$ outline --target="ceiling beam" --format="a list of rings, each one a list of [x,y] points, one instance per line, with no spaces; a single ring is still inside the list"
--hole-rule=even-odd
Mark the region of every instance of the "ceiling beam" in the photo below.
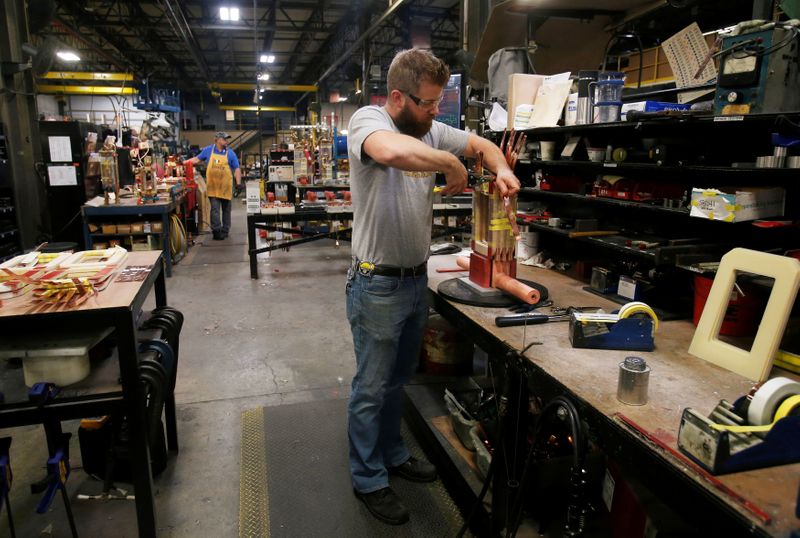
[[[318,25],[322,24],[322,17],[329,0],[318,0],[317,4],[303,25],[301,34],[290,56],[290,59],[279,78],[280,83],[286,83],[292,75],[299,59],[306,51],[310,39],[317,30]]]
[[[263,105],[259,106],[253,105],[218,105],[220,110],[246,111],[267,112],[295,112],[297,108],[290,106],[269,106]]]
[[[42,94],[84,95],[132,95],[138,93],[135,88],[123,86],[122,87],[112,86],[92,86],[60,85],[36,85],[36,92]]]
[[[317,86],[313,85],[294,85],[272,84],[259,84],[258,88],[262,90],[269,91],[307,92],[313,92],[318,90]],[[207,86],[213,90],[225,90],[254,91],[256,88],[256,84],[252,83],[211,82]]]
[[[114,81],[134,81],[134,76],[130,73],[112,73],[90,72],[47,72],[37,77],[43,79],[72,80]]]
[[[190,54],[195,61],[202,77],[209,80],[209,70],[204,58],[199,51],[199,47],[190,27],[189,26],[182,8],[179,3],[173,3],[173,0],[158,0],[167,15],[168,22],[177,35],[181,36]]]

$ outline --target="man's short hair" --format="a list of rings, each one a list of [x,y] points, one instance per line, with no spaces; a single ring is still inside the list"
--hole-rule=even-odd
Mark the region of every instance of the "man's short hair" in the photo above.
[[[414,48],[399,52],[392,61],[387,76],[387,89],[389,93],[395,89],[406,92],[413,92],[417,91],[421,82],[425,81],[431,84],[444,87],[449,80],[450,72],[447,65],[428,50]]]

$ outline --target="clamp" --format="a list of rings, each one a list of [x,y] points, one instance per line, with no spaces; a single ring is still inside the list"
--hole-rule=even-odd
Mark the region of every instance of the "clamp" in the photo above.
[[[54,398],[58,394],[60,390],[54,383],[44,382],[35,383],[28,391],[28,397],[31,402],[39,406],[41,406],[47,403]]]
[[[0,512],[5,501],[7,508],[7,514],[10,536],[13,538],[16,536],[14,527],[9,495],[10,490],[13,479],[13,475],[10,465],[10,454],[9,450],[12,439],[10,437],[0,438]]]
[[[56,493],[60,490],[62,495],[68,520],[73,538],[78,536],[68,494],[66,488],[66,483],[71,471],[69,460],[69,441],[72,433],[62,433],[55,444],[55,449],[47,462],[47,476],[40,481],[31,485],[31,494],[45,493],[37,506],[36,512],[40,514],[46,513],[54,501]]]

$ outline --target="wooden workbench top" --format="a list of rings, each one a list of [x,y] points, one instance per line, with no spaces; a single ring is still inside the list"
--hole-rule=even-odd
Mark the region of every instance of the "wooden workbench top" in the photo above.
[[[129,282],[116,282],[117,275],[110,277],[114,279],[104,290],[100,291],[76,308],[52,308],[43,312],[35,311],[42,314],[84,311],[102,309],[129,308],[142,286],[143,281]],[[25,315],[30,314],[33,306],[30,301],[30,293],[19,298],[6,301],[0,308],[0,318]],[[125,266],[153,266],[159,259],[162,251],[139,251],[137,252],[129,252],[125,262]]]
[[[496,316],[509,313],[506,309],[477,307],[451,303],[461,312],[497,338],[517,351],[534,341],[543,343],[529,348],[525,355],[533,364],[569,389],[574,395],[612,420],[620,413],[677,451],[677,436],[683,409],[690,406],[706,416],[721,399],[734,400],[750,390],[753,382],[689,354],[688,348],[694,333],[694,326],[688,321],[662,322],[655,337],[656,349],[652,352],[634,352],[572,348],[568,336],[568,322],[555,322],[523,327],[497,327],[494,322]],[[787,536],[800,525],[794,514],[800,476],[800,463],[716,477],[721,483],[746,498],[772,517],[773,521],[765,526],[753,518],[753,522],[775,536]],[[518,277],[547,286],[555,306],[598,306],[609,312],[621,306],[584,290],[583,283],[553,271],[519,265]],[[628,355],[642,356],[651,368],[649,383],[649,402],[643,406],[631,406],[619,402],[616,397],[619,363]],[[665,452],[663,456],[702,487],[721,497],[735,509],[752,518],[750,513],[730,495],[722,493],[688,465]],[[429,287],[434,293],[441,281],[464,276],[468,273],[435,273],[437,267],[456,267],[455,256],[433,256],[429,262]],[[772,376],[796,377],[782,370],[775,369]],[[651,443],[652,450],[663,451]]]

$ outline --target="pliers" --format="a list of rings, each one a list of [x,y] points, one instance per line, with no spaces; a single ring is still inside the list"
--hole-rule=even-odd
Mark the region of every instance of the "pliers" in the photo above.
[[[518,314],[531,312],[535,310],[540,308],[549,307],[553,305],[553,300],[547,300],[532,304],[521,304],[515,305],[509,308],[509,311]]]
[[[555,321],[568,321],[572,313],[576,312],[597,310],[600,307],[569,307],[565,308],[557,307],[553,307],[550,314],[529,311],[520,313],[503,316],[499,316],[495,318],[495,324],[499,327],[507,327],[511,326],[540,324]]]

